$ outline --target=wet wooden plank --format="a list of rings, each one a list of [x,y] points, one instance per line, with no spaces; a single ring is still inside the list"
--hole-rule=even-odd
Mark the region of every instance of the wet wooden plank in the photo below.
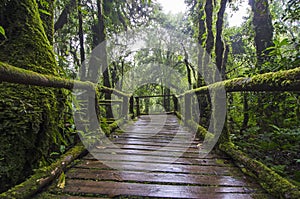
[[[95,149],[91,150],[91,153],[95,154],[99,153],[99,155],[104,154],[115,154],[130,155],[128,154],[135,155],[142,155],[146,156],[150,155],[151,156],[170,157],[175,157],[194,158],[199,158],[206,157],[206,158],[210,155],[191,152],[193,153],[181,151],[153,150],[133,149],[120,149],[116,148],[114,149]],[[217,156],[213,156],[211,157],[215,157]]]
[[[101,170],[79,169],[71,169],[67,174],[67,178],[78,179],[93,180],[98,181],[102,180],[107,181],[117,181],[121,182],[128,181],[132,181],[142,183],[166,183],[191,185],[212,186],[236,186],[236,187],[240,186],[249,187],[247,186],[257,187],[257,186],[244,180],[243,178],[237,179],[236,177],[228,176],[208,176],[188,174],[165,173],[157,172],[148,172],[126,171],[113,171]]]
[[[88,197],[80,196],[69,195],[63,194],[61,195],[57,194],[43,193],[41,194],[40,194],[34,197],[33,199],[96,199],[94,198],[101,199],[107,199],[107,197],[103,198],[105,197],[94,197],[86,196]]]
[[[233,195],[239,194],[239,196],[246,194],[250,194],[257,193],[257,190],[247,187],[218,187],[196,186],[189,186],[167,185],[145,184],[133,183],[113,182],[109,182],[81,180],[77,180],[69,179],[64,190],[63,191],[67,193],[98,194],[106,194],[111,197],[125,195],[140,196],[157,197],[180,198],[224,198],[224,196],[227,198],[237,198]]]
[[[115,146],[117,146],[121,149],[125,149],[140,150],[158,150],[170,152],[180,152],[185,151],[189,153],[194,153],[198,154],[200,150],[198,148],[194,147],[193,148],[188,145],[183,145],[179,147],[166,145],[164,146],[160,146],[144,145],[122,144],[124,145],[121,145],[119,144]],[[110,146],[103,146],[103,149],[113,149],[116,147]],[[101,145],[97,147],[101,149],[102,146]]]
[[[189,141],[199,141],[199,140],[194,138],[195,135],[193,134],[182,134],[176,133],[172,134],[162,133],[152,133],[154,134],[148,133],[123,133],[125,134],[120,134],[119,137],[134,138],[142,139],[155,138],[153,139],[161,138],[165,138],[169,140],[170,139],[185,140],[185,139]],[[117,140],[116,138],[115,140]]]
[[[83,162],[75,166],[76,168],[97,169],[107,170],[114,169],[120,170],[139,171],[143,171],[154,172],[154,171],[174,173],[188,173],[195,174],[216,175],[232,175],[230,174],[235,173],[239,170],[238,169],[234,167],[207,166],[189,165],[179,165],[164,163],[155,163],[133,162],[116,162],[108,160],[109,161],[96,161],[84,160]]]
[[[188,145],[189,144],[191,144],[191,147],[199,148],[196,145],[200,143],[201,142],[190,142],[192,143],[186,142],[186,144],[182,143],[178,143],[162,142],[156,142],[149,140],[133,139],[129,139],[131,138],[125,139],[120,138],[112,141],[115,144],[122,145],[126,144],[139,145],[158,146],[166,146],[168,143],[169,145],[167,146],[173,147],[184,147]]]
[[[104,154],[102,155],[97,157],[99,161],[100,160],[122,161],[142,162],[159,163],[169,163],[174,160],[174,158],[168,157],[151,156],[135,155],[134,156],[130,155],[120,155],[116,154],[114,155],[108,154]],[[209,166],[207,165],[214,166],[233,166],[231,162],[229,160],[213,158],[205,158],[201,159],[189,158],[178,158],[172,164],[193,165],[203,165]],[[95,160],[95,157],[90,154],[86,156],[82,159],[89,160]]]
[[[124,138],[130,138],[145,139],[152,139],[150,138],[155,139],[164,139],[165,143],[167,141],[174,140],[174,142],[177,141],[179,143],[183,141],[190,143],[190,142],[197,141],[197,139],[194,139],[193,136],[186,136],[188,135],[183,136],[179,136],[173,137],[175,136],[162,135],[156,134],[152,136],[149,136],[149,133],[148,136],[140,134],[136,134],[132,133],[134,134],[124,134],[119,135],[119,137]]]
[[[59,189],[54,186],[51,192],[54,196],[53,198],[68,198],[80,199],[104,197],[112,197],[123,196],[127,198],[153,197],[162,198],[232,199],[265,198],[269,198],[260,187],[260,186],[246,178],[230,161],[228,157],[213,153],[207,154],[200,153],[198,148],[199,140],[194,139],[193,134],[180,127],[175,116],[167,115],[166,125],[162,127],[156,132],[159,116],[153,116],[150,124],[150,117],[143,116],[133,125],[127,127],[127,132],[116,136],[112,141],[116,145],[98,146],[88,155],[66,173],[66,184],[63,189]]]
[[[123,135],[119,135],[118,138],[112,140],[113,143],[124,142],[129,141],[128,144],[131,141],[149,142],[154,142],[162,144],[170,143],[170,140],[172,140],[172,143],[175,144],[196,144],[196,145],[200,143],[200,141],[196,141],[194,140],[190,141],[174,140],[170,139],[170,138],[165,140],[161,139],[154,138],[150,138],[134,137],[127,136]]]

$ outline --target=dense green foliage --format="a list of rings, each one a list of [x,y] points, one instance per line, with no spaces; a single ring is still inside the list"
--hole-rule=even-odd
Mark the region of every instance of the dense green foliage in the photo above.
[[[260,160],[275,170],[283,176],[287,176],[299,182],[298,172],[300,167],[298,160],[299,156],[299,135],[297,135],[299,127],[299,93],[290,92],[282,93],[261,93],[245,92],[243,93],[232,94],[229,98],[229,118],[232,135],[232,139],[244,152],[249,153],[252,157]],[[255,33],[251,27],[251,14],[240,27],[233,27],[226,29],[226,33],[231,41],[231,55],[228,62],[228,78],[244,76],[248,77],[264,71],[273,71],[284,70],[299,67],[299,18],[291,16],[296,16],[297,3],[292,1],[273,1],[270,5],[270,9],[274,29],[272,41],[273,45],[265,49],[265,59],[261,67],[253,67],[256,63],[255,49],[253,37]]]

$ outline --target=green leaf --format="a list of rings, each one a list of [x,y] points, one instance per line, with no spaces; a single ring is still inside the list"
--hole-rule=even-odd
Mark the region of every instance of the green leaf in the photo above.
[[[61,189],[63,189],[65,186],[65,176],[64,172],[62,172],[58,180],[57,187]]]
[[[66,149],[65,146],[66,145],[61,145],[60,148],[60,152],[63,153],[64,153]]]
[[[286,38],[282,40],[279,45],[280,46],[288,45],[289,43],[288,38]]]
[[[183,56],[182,55],[178,55],[178,61],[183,61]]]
[[[61,155],[57,152],[53,152],[49,154],[51,155],[49,156],[56,156]]]
[[[51,15],[48,11],[41,9],[39,9],[39,12],[46,15],[51,16]]]
[[[5,30],[1,25],[0,27],[0,34],[4,36],[6,38]]]
[[[275,128],[273,129],[279,132],[281,131],[281,129],[275,125],[272,125],[271,123],[270,127]]]

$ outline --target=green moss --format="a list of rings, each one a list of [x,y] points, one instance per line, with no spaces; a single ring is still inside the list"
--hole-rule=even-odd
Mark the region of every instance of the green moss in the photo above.
[[[86,151],[85,147],[80,144],[77,145],[70,150],[57,161],[49,166],[45,167],[35,170],[35,172],[29,179],[22,183],[14,187],[8,191],[4,193],[0,194],[0,198],[15,199],[30,198],[38,191],[53,180],[63,172],[67,166],[69,164],[77,158],[84,154],[86,154],[87,151]],[[44,182],[47,180],[47,183]]]
[[[12,84],[8,83],[1,83],[0,86],[0,153],[0,174],[1,178],[0,183],[0,193],[11,186],[21,182],[31,173],[33,169],[39,166],[39,161],[48,156],[51,150],[60,144],[60,129],[63,128],[63,117],[66,94],[66,91],[54,89]],[[40,18],[36,1],[28,0],[10,0],[4,6],[0,7],[0,12],[3,18],[3,26],[6,31],[7,40],[0,45],[0,61],[6,62],[14,66],[45,74],[49,74],[58,76],[62,73],[62,69],[57,66],[52,48],[47,38]]]
[[[198,88],[188,91],[182,94],[177,97],[181,97],[187,94],[198,93],[196,94],[205,93],[209,93],[209,90],[212,90],[220,88],[224,88],[227,92],[246,91],[279,91],[283,90],[290,91],[299,91],[300,85],[300,67],[293,69],[284,71],[272,72],[264,74],[257,75],[249,78],[247,77],[237,78],[220,82],[216,82],[216,83]]]
[[[241,165],[244,165],[242,171],[251,175],[255,177],[266,190],[273,195],[279,197],[279,198],[296,199],[300,198],[300,192],[299,188],[291,183],[286,179],[282,177],[272,170],[260,162],[256,160],[251,159],[245,154],[237,149],[233,143],[228,142],[220,144],[220,149],[232,157],[236,161]]]
[[[38,0],[37,3],[38,3],[39,11],[45,32],[51,44],[53,43],[54,25],[54,16],[53,12],[54,8],[54,0],[50,1],[42,1]]]
[[[119,127],[120,126],[125,125],[123,124],[128,123],[128,121],[124,119],[120,119],[116,121],[109,125],[107,131],[106,130],[106,135],[110,135],[112,132],[116,131]]]

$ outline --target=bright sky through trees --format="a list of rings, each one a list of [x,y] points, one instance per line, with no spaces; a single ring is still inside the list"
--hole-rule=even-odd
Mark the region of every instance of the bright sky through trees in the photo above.
[[[163,11],[166,13],[170,12],[174,14],[177,13],[181,12],[185,12],[186,8],[186,6],[184,2],[184,0],[157,0],[157,2],[159,2],[163,7]]]
[[[186,11],[186,6],[184,2],[184,0],[156,0],[162,5],[164,13],[168,13],[170,12],[174,14],[177,13]],[[226,12],[228,12],[229,16],[229,25],[232,26],[240,26],[243,21],[243,16],[246,16],[247,14],[247,1],[243,1],[239,7],[239,10],[235,12],[229,12],[231,10],[227,8]]]
[[[247,16],[247,8],[249,7],[248,3],[249,2],[244,0],[238,7],[239,9],[238,11],[232,12],[230,8],[229,10],[227,7],[226,11],[228,14],[229,25],[232,26],[240,26],[244,20],[243,17]]]

